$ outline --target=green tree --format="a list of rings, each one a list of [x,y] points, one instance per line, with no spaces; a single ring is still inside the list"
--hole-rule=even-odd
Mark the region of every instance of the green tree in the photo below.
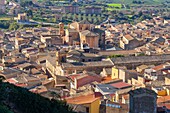
[[[28,10],[27,12],[26,10],[27,15],[32,18],[33,17],[33,13],[32,10]]]
[[[0,113],[14,113],[12,112],[6,107],[2,105],[0,105]]]
[[[13,22],[11,25],[10,23],[9,30],[16,30],[20,27],[19,26],[16,22]]]

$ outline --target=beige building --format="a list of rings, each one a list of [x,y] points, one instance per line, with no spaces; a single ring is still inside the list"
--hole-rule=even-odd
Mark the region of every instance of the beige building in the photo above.
[[[41,35],[41,42],[45,44],[47,45],[45,46],[58,45],[62,45],[63,43],[62,37],[61,39],[59,35]]]
[[[88,30],[83,30],[85,31],[80,32],[80,38],[81,48],[84,48],[84,45],[88,45],[88,47],[93,48],[98,48],[99,42],[99,35],[93,32]]]
[[[137,78],[137,77],[139,74],[134,70],[128,70],[122,67],[121,68],[113,67],[112,68],[112,74],[111,78],[113,79],[117,79],[118,78],[123,80],[123,82],[127,82],[129,80],[127,79]]]
[[[23,14],[18,14],[18,21],[19,21],[23,22],[28,20],[27,15],[26,13],[21,13]]]
[[[17,32],[15,38],[15,48],[18,49],[19,49],[20,45],[26,43],[30,41],[27,39],[22,38],[21,33],[19,32]]]
[[[92,30],[93,29],[93,25],[89,22],[86,20],[82,20],[84,21],[76,22],[71,23],[69,27],[72,29],[74,29],[78,31],[88,30]]]
[[[120,47],[123,49],[133,49],[143,44],[143,41],[139,41],[130,35],[126,35],[122,37],[120,41]]]
[[[102,31],[97,29],[95,30],[94,31],[94,26],[87,21],[88,20],[84,20],[80,22],[74,22],[69,25],[67,30],[66,31],[64,39],[64,42],[69,45],[80,45],[81,48],[84,49],[87,47],[88,48],[98,48],[100,44],[103,48],[104,48],[102,44],[101,45],[99,41],[99,40],[104,41],[105,41],[104,38],[105,40],[105,35]]]
[[[67,29],[66,30],[66,34],[64,38],[65,43],[67,43],[69,45],[79,45],[80,44],[79,41],[79,32],[74,29],[69,29],[71,28]]]

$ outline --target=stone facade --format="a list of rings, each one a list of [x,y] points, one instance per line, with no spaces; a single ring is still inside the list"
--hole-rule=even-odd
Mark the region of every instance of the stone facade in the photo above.
[[[139,89],[133,90],[129,92],[130,96],[130,106],[129,113],[157,113],[157,103],[156,105],[157,101],[156,103],[157,99],[157,94],[153,91],[145,88],[141,88]]]

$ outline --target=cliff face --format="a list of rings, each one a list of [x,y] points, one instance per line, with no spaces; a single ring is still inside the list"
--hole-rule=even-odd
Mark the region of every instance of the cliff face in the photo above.
[[[35,94],[30,92],[26,89],[14,86],[14,85],[8,83],[2,82],[0,82],[0,105],[3,105],[8,106],[7,111],[8,109],[8,108],[15,113],[73,113],[71,109],[66,103],[67,102],[56,100],[50,100],[39,95],[40,94]],[[9,111],[9,113],[13,113],[11,112]],[[5,111],[4,113],[6,113]]]

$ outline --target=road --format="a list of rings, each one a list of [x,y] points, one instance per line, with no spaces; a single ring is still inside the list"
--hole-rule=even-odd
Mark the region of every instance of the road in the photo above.
[[[30,19],[29,21],[31,22],[35,22],[39,24],[46,25],[59,25],[54,23],[41,22],[40,22]]]

